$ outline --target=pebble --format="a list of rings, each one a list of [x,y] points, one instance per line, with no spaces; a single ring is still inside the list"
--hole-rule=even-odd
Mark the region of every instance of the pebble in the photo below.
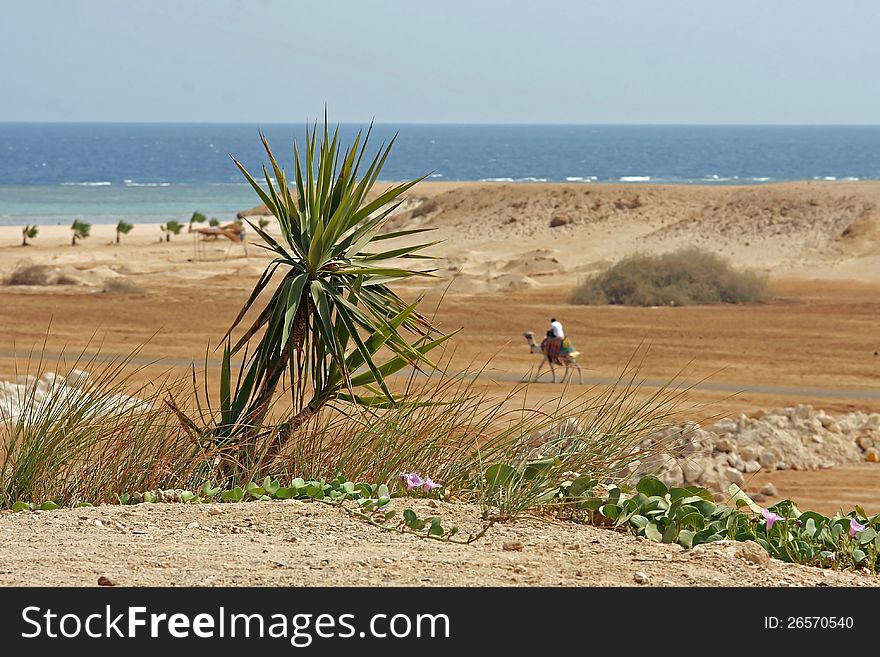
[[[725,452],[730,452],[733,450],[733,446],[730,440],[726,438],[718,438],[715,442],[715,448],[720,451]]]
[[[638,584],[642,585],[649,584],[650,580],[647,574],[641,571],[636,571],[633,575],[633,580]]]
[[[735,484],[742,486],[744,483],[744,478],[741,472],[734,468],[729,467],[725,468],[722,474],[728,483]]]
[[[757,461],[753,460],[749,460],[744,462],[743,472],[748,473],[753,473],[757,472],[761,469],[761,465]]]
[[[770,557],[761,545],[754,541],[745,541],[737,544],[735,550],[734,554],[738,557],[755,564],[760,565],[765,565],[769,563]]]
[[[760,456],[759,461],[760,465],[764,468],[771,469],[776,466],[778,461],[777,457],[775,453],[771,451],[764,451]]]
[[[524,547],[523,543],[520,541],[504,541],[502,545],[504,551],[522,551]]]
[[[769,497],[774,497],[778,496],[778,491],[775,485],[771,482],[767,482],[761,489],[761,493]]]

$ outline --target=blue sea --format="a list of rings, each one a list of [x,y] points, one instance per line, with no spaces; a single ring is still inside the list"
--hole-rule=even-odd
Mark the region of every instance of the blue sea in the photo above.
[[[383,124],[374,126],[371,138],[373,151],[397,133],[397,140],[380,178],[391,182],[427,175],[429,180],[600,183],[758,184],[790,180],[880,180],[880,126],[696,126]],[[231,161],[232,154],[259,178],[266,159],[257,133],[262,128],[282,166],[292,172],[294,138],[302,146],[307,128],[306,124],[244,124],[0,123],[0,224],[67,224],[77,217],[96,223],[114,223],[120,219],[136,222],[162,222],[174,218],[185,222],[196,210],[225,221],[260,202]],[[340,127],[345,144],[367,126],[345,124]]]

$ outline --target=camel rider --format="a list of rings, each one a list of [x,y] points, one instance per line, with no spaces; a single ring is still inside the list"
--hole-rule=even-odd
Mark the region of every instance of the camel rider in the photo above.
[[[547,333],[547,338],[554,338],[558,340],[559,350],[562,354],[569,355],[575,351],[573,346],[568,338],[566,338],[562,325],[556,318],[551,318],[550,327],[549,331]]]

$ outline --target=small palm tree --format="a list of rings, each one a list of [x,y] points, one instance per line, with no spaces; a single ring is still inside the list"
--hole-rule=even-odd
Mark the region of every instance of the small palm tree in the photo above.
[[[215,218],[211,218],[209,221],[209,226],[212,227],[217,227],[221,224],[219,220]]]
[[[91,226],[91,224],[82,221],[76,218],[71,226],[72,233],[72,245],[76,247],[78,239],[88,239]]]
[[[182,224],[175,220],[170,220],[165,224],[161,225],[160,229],[165,235],[165,241],[170,241],[170,236],[172,233],[176,235],[180,234],[183,227]]]
[[[27,225],[22,228],[22,246],[29,246],[27,240],[32,239],[36,237],[38,233],[38,229],[36,225]]]
[[[193,228],[193,223],[204,223],[207,219],[205,215],[198,211],[195,211],[191,217],[188,227],[188,232],[191,233]]]
[[[307,134],[305,157],[301,158],[294,142],[296,191],[294,195],[264,136],[260,135],[277,180],[277,188],[264,166],[263,172],[268,188],[265,192],[238,160],[233,160],[278,221],[282,237],[277,241],[259,226],[247,221],[275,256],[226,334],[220,389],[220,413],[208,431],[219,444],[233,444],[246,451],[263,427],[277,388],[287,376],[293,412],[277,427],[265,458],[277,454],[300,426],[328,403],[339,400],[371,408],[395,406],[404,400],[390,392],[384,379],[406,366],[436,368],[425,354],[451,337],[442,334],[410,304],[402,300],[387,283],[417,276],[432,276],[431,272],[400,268],[391,261],[400,258],[430,258],[420,251],[434,243],[384,248],[385,241],[429,230],[419,229],[379,233],[388,216],[401,204],[401,195],[422,179],[399,184],[373,196],[369,195],[394,142],[381,150],[358,178],[370,133],[357,135],[352,146],[342,154],[338,128],[330,138],[325,115],[323,141],[316,145],[318,128]],[[280,280],[263,309],[234,346],[229,336],[277,276]],[[231,357],[245,350],[238,379],[232,377]],[[175,408],[183,424],[192,430],[197,425]],[[380,364],[379,351],[389,354]]]
[[[116,244],[120,243],[120,238],[121,234],[127,234],[134,228],[133,224],[128,223],[120,219],[116,227]]]
[[[265,230],[266,228],[270,223],[269,219],[264,218],[260,218],[258,222],[260,228]]]

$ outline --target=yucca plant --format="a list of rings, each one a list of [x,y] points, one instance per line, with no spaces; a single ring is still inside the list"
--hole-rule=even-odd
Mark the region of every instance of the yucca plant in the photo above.
[[[127,234],[134,228],[133,224],[128,223],[122,220],[117,223],[116,230],[116,244],[120,243],[120,238],[121,234]]]
[[[416,309],[417,303],[406,304],[387,284],[416,276],[432,276],[431,272],[396,267],[391,261],[396,258],[428,258],[420,251],[432,243],[382,249],[387,240],[423,232],[426,228],[379,234],[383,223],[402,201],[399,197],[422,178],[396,185],[368,199],[395,140],[379,151],[358,180],[358,173],[366,151],[370,132],[358,134],[350,148],[342,155],[338,128],[330,137],[325,116],[323,139],[319,144],[317,124],[307,137],[304,159],[294,142],[296,192],[292,192],[264,135],[259,134],[277,180],[277,188],[264,165],[264,179],[268,181],[265,191],[237,160],[233,160],[278,222],[282,236],[278,241],[250,221],[250,225],[266,244],[260,245],[275,255],[227,332],[221,376],[220,417],[212,432],[227,441],[260,431],[286,373],[293,412],[275,430],[272,446],[264,456],[272,457],[307,419],[331,401],[340,400],[372,407],[393,406],[402,400],[390,393],[384,378],[408,365],[418,369],[436,367],[425,354],[451,337],[442,335]],[[277,279],[281,279],[252,324],[233,346],[230,336],[256,302]],[[231,356],[245,350],[237,381],[232,382]],[[245,348],[259,332],[263,331],[255,347]],[[379,364],[378,351],[385,350],[388,358]]]
[[[76,246],[78,239],[84,239],[89,237],[91,225],[76,218],[71,226],[72,234],[72,245]]]
[[[27,239],[33,239],[38,233],[38,227],[35,225],[25,225],[22,229],[22,246],[29,246]]]

